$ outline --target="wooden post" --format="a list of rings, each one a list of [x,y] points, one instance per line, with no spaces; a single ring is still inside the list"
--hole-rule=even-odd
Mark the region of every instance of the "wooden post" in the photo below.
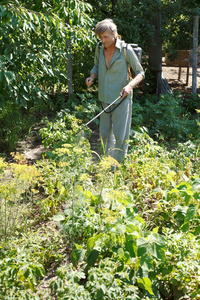
[[[193,49],[192,66],[193,71],[192,74],[192,92],[195,93],[197,92],[197,69],[198,51],[198,33],[199,21],[199,17],[197,16],[194,17],[193,26]]]

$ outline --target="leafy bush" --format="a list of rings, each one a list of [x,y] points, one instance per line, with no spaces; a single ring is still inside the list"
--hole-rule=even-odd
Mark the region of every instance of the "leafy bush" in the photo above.
[[[188,111],[192,114],[196,114],[196,110],[199,109],[200,105],[199,106],[200,101],[200,97],[199,94],[190,94],[192,95],[187,95],[187,97],[185,97],[184,101],[184,105],[186,109],[186,111]]]
[[[102,159],[96,166],[96,185],[91,184],[90,177],[86,176],[84,184],[79,182],[81,175],[76,179],[74,187],[74,203],[67,207],[63,212],[53,218],[60,222],[60,227],[64,236],[70,236],[73,241],[71,257],[73,265],[78,268],[79,272],[70,272],[67,277],[58,272],[57,277],[51,284],[52,289],[61,300],[67,294],[69,299],[79,298],[82,292],[84,297],[104,299],[119,298],[129,299],[129,295],[134,294],[136,299],[166,299],[172,295],[177,298],[185,295],[192,295],[193,299],[198,299],[199,295],[198,284],[198,277],[191,274],[198,272],[198,267],[194,267],[198,254],[199,244],[198,246],[199,219],[197,202],[199,197],[199,175],[190,180],[186,179],[194,172],[190,159],[198,158],[199,154],[195,146],[189,148],[183,145],[181,149],[185,147],[186,155],[180,150],[169,152],[152,140],[142,128],[139,132],[135,132],[132,151],[126,158],[121,167],[113,174],[109,170],[109,158]],[[187,246],[188,241],[192,236],[196,251],[192,252],[193,247]],[[188,271],[190,275],[186,276],[184,272],[180,273],[181,268]],[[190,285],[186,284],[190,276],[194,276]],[[180,257],[172,263],[173,256]],[[177,248],[178,241],[176,237],[182,242]],[[187,265],[191,258],[190,269]],[[67,279],[69,284],[65,285]],[[184,262],[181,260],[184,255]],[[184,251],[180,247],[184,247]]]
[[[9,151],[10,152],[14,151],[16,148],[17,143],[21,137],[24,133],[24,132],[28,133],[27,127],[29,129],[31,125],[34,120],[35,120],[32,115],[32,121],[30,115],[29,117],[24,114],[23,110],[20,106],[16,105],[13,104],[8,101],[7,103],[1,111],[0,118],[0,151],[4,153]]]
[[[141,104],[137,102],[133,103],[133,121],[132,119],[133,126],[144,126],[148,128],[151,137],[167,141],[175,141],[184,142],[187,138],[191,139],[195,139],[199,137],[199,130],[197,122],[198,118],[196,113],[195,117],[190,115],[189,109],[185,108],[183,104],[183,99],[180,94],[176,95],[166,94],[168,95],[161,95],[159,100],[156,96],[149,95],[151,96],[145,95],[145,103]]]
[[[46,274],[45,268],[51,265],[52,262],[60,262],[62,258],[62,255],[59,249],[63,246],[63,242],[58,233],[52,225],[50,233],[50,228],[41,228],[32,235],[30,230],[29,230],[19,237],[12,237],[12,240],[7,240],[6,243],[1,242],[0,247],[0,295],[1,299],[39,299],[39,293],[37,293],[37,288],[41,278]],[[42,294],[44,295],[44,290],[42,290]]]
[[[165,288],[164,293],[165,297],[169,297],[170,293],[165,292],[168,291],[173,292],[174,299],[175,298],[181,299],[186,294],[193,299],[199,299],[200,295],[199,281],[200,279],[200,268],[198,263],[196,263],[199,259],[199,238],[191,233],[178,232],[176,233],[166,229],[164,232],[167,238],[167,246],[166,257],[165,261],[161,262],[159,268],[160,276],[160,280],[162,281]]]

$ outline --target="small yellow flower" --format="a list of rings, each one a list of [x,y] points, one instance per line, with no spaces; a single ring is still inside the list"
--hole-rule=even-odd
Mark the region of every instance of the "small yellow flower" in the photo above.
[[[107,156],[103,158],[99,164],[100,169],[107,170],[108,170],[113,166],[115,166],[120,167],[120,166],[119,162],[112,157],[111,156]]]

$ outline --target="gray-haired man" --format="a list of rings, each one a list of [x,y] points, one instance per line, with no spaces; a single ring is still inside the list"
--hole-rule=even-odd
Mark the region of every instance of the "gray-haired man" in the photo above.
[[[137,86],[144,78],[144,71],[131,46],[128,46],[126,51],[128,63],[135,73],[135,77],[131,80],[129,79],[127,64],[124,49],[125,43],[121,40],[118,37],[116,24],[110,19],[106,19],[96,24],[95,32],[102,42],[102,46],[100,49],[98,44],[95,51],[94,65],[90,73],[90,77],[86,78],[86,84],[89,88],[98,75],[98,96],[104,109],[117,98],[118,98],[121,93],[122,96],[119,102],[124,99],[120,104],[116,103],[110,107],[107,113],[103,113],[100,117],[100,134],[107,154],[112,156],[120,163],[125,155],[127,154],[129,137],[131,124],[132,106],[132,95],[133,88]]]

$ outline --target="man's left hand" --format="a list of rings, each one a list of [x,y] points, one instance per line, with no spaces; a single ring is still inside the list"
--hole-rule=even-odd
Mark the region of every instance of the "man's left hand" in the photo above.
[[[132,89],[129,85],[127,85],[122,89],[121,93],[122,97],[122,100],[124,98],[131,93]]]

